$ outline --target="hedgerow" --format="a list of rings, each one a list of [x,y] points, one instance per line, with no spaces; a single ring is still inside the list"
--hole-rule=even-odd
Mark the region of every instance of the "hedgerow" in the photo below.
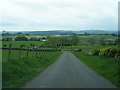
[[[76,52],[78,52],[82,51],[82,49],[75,49]]]
[[[92,51],[92,55],[94,55],[98,56],[100,51],[99,49],[95,49]]]
[[[108,48],[96,49],[92,51],[92,55],[94,55],[95,57],[95,55],[99,56],[112,57],[118,59],[120,59],[120,49],[116,48],[112,48],[110,47]]]

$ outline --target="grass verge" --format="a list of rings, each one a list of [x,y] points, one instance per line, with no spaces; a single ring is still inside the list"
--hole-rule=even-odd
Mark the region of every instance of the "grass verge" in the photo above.
[[[120,62],[115,60],[114,58],[110,58],[95,56],[93,56],[83,52],[78,52],[72,51],[72,53],[76,56],[84,63],[94,71],[98,74],[102,76],[108,80],[112,82],[111,83],[118,87],[120,87],[119,83],[120,75],[118,68],[119,68]]]
[[[5,88],[17,88],[21,87],[24,83],[28,81],[37,75],[56,60],[57,60],[58,56],[60,56],[61,52],[42,52],[36,57],[34,53],[33,52],[29,52],[29,57],[25,56],[24,57],[25,52],[22,52],[23,56],[22,54],[23,57],[19,58],[16,57],[18,57],[16,53],[18,52],[16,51],[12,51],[13,55],[12,53],[12,57],[10,61],[6,60],[7,58],[4,57],[4,54],[5,56],[7,51],[6,51],[2,53],[3,55],[3,57],[2,61],[3,59],[2,65],[3,63],[2,67],[3,71],[2,69],[2,87]]]
[[[107,45],[101,46],[103,45],[99,45],[93,46],[95,45],[88,46],[82,45],[84,46],[65,46],[62,48],[67,49],[72,49],[73,50],[78,48],[83,49],[99,49],[111,47],[115,48],[119,46],[115,45]]]

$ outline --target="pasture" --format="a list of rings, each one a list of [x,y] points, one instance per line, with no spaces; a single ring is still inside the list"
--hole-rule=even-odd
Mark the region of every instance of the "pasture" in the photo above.
[[[31,51],[17,50],[2,50],[2,67],[3,73],[2,71],[3,78],[2,80],[3,84],[3,88],[12,88],[19,87],[34,77],[39,73],[42,71],[57,59],[61,54],[61,52],[59,51],[53,52],[49,52],[33,51],[35,50]],[[12,46],[11,48],[20,48],[20,45],[24,45],[26,46],[22,48],[27,48],[27,46],[31,46],[29,45],[33,44],[38,47],[42,45],[43,43],[44,42],[36,41],[6,41],[2,43],[2,46],[6,45],[6,48],[9,48],[9,44],[13,45]]]
[[[89,46],[94,45],[101,45],[101,41],[105,41],[105,42],[107,45],[112,44],[114,44],[114,42],[117,38],[117,36],[107,35],[102,34],[104,35],[99,35],[95,34],[97,35],[89,35],[83,36],[79,35],[78,38],[79,36],[79,45]]]
[[[2,66],[3,71],[2,73],[3,77],[2,82],[3,80],[3,88],[10,88],[19,87],[24,84],[24,83],[28,81],[42,71],[52,63],[56,60],[61,53],[62,52],[39,52],[36,57],[36,52],[32,51],[29,51],[29,53],[27,57],[27,52],[25,51],[21,51],[21,55],[20,54],[19,55],[20,51],[16,50],[11,50],[11,55],[9,61],[8,58],[8,52],[10,51],[6,50],[2,50],[2,60],[3,68]]]

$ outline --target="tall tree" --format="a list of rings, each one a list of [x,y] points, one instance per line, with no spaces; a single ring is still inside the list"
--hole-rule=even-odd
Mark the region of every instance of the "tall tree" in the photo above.
[[[17,36],[15,39],[15,41],[28,41],[28,38],[24,36]]]
[[[53,36],[47,36],[47,38],[46,36],[47,40],[45,44],[47,44],[44,46],[47,46],[55,48],[57,47],[58,41],[57,37]]]
[[[72,45],[77,46],[79,42],[79,37],[77,35],[73,35],[71,36],[72,38]]]

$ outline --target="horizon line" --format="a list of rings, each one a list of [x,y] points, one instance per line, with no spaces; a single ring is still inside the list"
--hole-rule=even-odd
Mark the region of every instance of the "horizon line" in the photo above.
[[[62,29],[54,30],[50,29],[52,30],[0,30],[1,32],[6,31],[6,32],[9,31],[13,31],[18,32],[19,31],[24,32],[28,31],[26,32],[33,31],[88,31],[90,30],[95,31],[93,30],[98,31],[120,31],[120,30],[107,30],[103,29],[105,30],[101,29],[96,30],[98,29],[88,29],[76,30],[72,30],[70,29],[66,30]]]

